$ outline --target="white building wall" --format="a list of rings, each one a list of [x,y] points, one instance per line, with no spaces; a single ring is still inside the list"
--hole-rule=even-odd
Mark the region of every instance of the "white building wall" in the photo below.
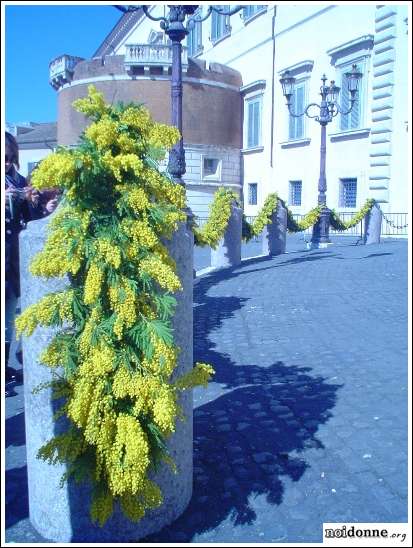
[[[34,162],[38,162],[53,152],[54,151],[50,149],[46,149],[19,149],[19,159],[20,167],[19,171],[25,178],[28,174],[29,170],[28,168],[30,163]]]
[[[313,61],[313,68],[307,70],[307,84],[305,104],[320,102],[320,93],[321,77],[325,73],[329,81],[336,80],[337,85],[341,85],[334,62],[338,63],[333,56],[327,53],[355,39],[374,33],[374,14],[375,6],[331,6],[325,7],[313,6],[312,14],[307,6],[307,17],[301,17],[302,6],[281,6],[279,6],[276,38],[277,56],[276,62],[278,78],[285,69],[306,61]],[[275,98],[277,117],[276,123],[275,156],[275,183],[280,195],[289,202],[289,180],[303,180],[302,205],[291,209],[298,213],[305,213],[317,204],[320,157],[320,140],[321,128],[319,123],[313,119],[304,119],[304,140],[298,141],[296,146],[288,138],[288,129],[289,117],[282,92],[281,84],[277,83]],[[363,117],[362,132],[344,132],[340,130],[338,115],[327,127],[326,159],[327,205],[339,211],[339,190],[340,178],[356,177],[358,189],[357,196],[357,209],[367,197],[366,182],[368,168],[369,124],[368,117],[369,87],[367,84],[362,107]],[[368,82],[370,78],[369,58],[367,58],[363,77]],[[314,108],[308,112],[312,115],[318,114],[318,109]],[[292,15],[295,11],[297,16],[294,21]],[[354,53],[354,58],[358,57],[359,53]]]
[[[261,147],[254,150],[246,150],[245,140],[241,154],[241,179],[244,197],[248,197],[248,183],[258,183],[258,206],[249,206],[245,198],[244,207],[246,215],[255,215],[269,192],[276,191],[289,203],[289,180],[302,180],[302,206],[291,209],[304,214],[317,204],[320,149],[320,125],[314,120],[306,118],[304,137],[299,143],[288,139],[288,114],[279,80],[282,70],[307,61],[307,91],[306,102],[319,102],[320,78],[324,72],[329,80],[338,80],[340,63],[355,61],[362,64],[364,91],[361,98],[363,120],[357,131],[340,131],[338,117],[327,126],[327,206],[339,210],[340,178],[357,178],[357,210],[369,196],[381,200],[384,211],[407,211],[407,167],[406,163],[407,137],[406,127],[408,107],[407,102],[407,7],[391,5],[378,7],[373,3],[359,4],[321,5],[292,4],[267,5],[265,11],[245,22],[238,12],[230,18],[231,34],[213,44],[210,39],[211,31],[211,17],[202,23],[202,35],[203,49],[197,56],[207,61],[225,64],[239,71],[242,75],[244,88],[261,81],[262,105]],[[380,97],[378,89],[387,76],[378,69],[382,58],[387,56],[392,69],[389,81],[391,119],[380,119],[380,106],[386,106],[387,97]],[[145,19],[122,43],[145,42],[151,31],[159,31],[158,23]],[[382,189],[371,183],[377,172],[389,174],[388,184]],[[388,20],[392,25],[377,24],[377,12],[381,10],[394,12]],[[381,165],[376,153],[387,148],[391,151],[388,165]],[[196,158],[190,157],[186,178],[196,176]],[[348,47],[343,54],[332,53],[352,41],[362,42],[366,43],[361,47]],[[391,49],[381,48],[377,45],[386,33],[391,35]],[[385,142],[374,132],[381,127],[387,128]],[[153,15],[164,15],[165,6],[153,7]],[[273,38],[275,42],[275,58],[273,64]],[[124,53],[121,45],[116,53]]]
[[[240,179],[240,153],[239,149],[231,147],[197,145],[185,144],[186,172],[183,177],[187,190],[188,202],[195,216],[203,218],[208,217],[208,208],[213,198],[215,191],[220,187],[224,186],[233,190],[239,195],[241,190]],[[204,166],[204,159],[215,159],[218,163],[217,173],[212,175],[205,173]]]
[[[275,6],[267,6],[266,12],[258,14],[245,23],[239,12],[232,16],[230,21],[231,27],[231,34],[214,45],[208,38],[211,32],[211,19],[204,21],[202,32],[204,47],[201,58],[209,62],[218,62],[237,70],[242,74],[243,87],[247,87],[255,82],[261,81],[265,87],[261,89],[262,97],[262,109],[261,146],[254,149],[248,149],[245,135],[247,127],[244,127],[244,141],[241,156],[243,178],[242,179],[245,213],[252,216],[257,214],[263,203],[267,194],[273,190],[274,181],[272,167],[271,149],[272,115],[273,46],[272,30]],[[257,205],[248,205],[248,186],[252,183],[257,183]],[[244,102],[250,95],[247,90],[244,94]],[[244,108],[244,126],[247,124]],[[257,92],[253,90],[252,95]]]
[[[240,170],[240,152],[238,148],[230,147],[206,145],[196,145],[184,143],[186,168],[186,173],[182,176],[185,183],[188,203],[195,217],[202,219],[206,219],[209,215],[209,207],[218,188],[223,187],[231,189],[241,197]],[[218,163],[218,167],[217,172],[212,175],[204,171],[204,159],[215,159]],[[161,171],[166,170],[168,163],[168,154],[165,158],[159,165]]]
[[[147,44],[151,32],[156,33],[160,33],[164,42],[166,42],[167,38],[164,34],[159,25],[159,22],[153,21],[146,17],[143,17],[138,23],[127,35],[115,49],[113,53],[116,55],[124,55],[126,50],[125,45],[128,44]],[[150,13],[152,16],[157,17],[164,16],[168,9],[165,5],[158,4],[151,7]]]
[[[383,203],[383,210],[395,213],[408,211],[408,204],[411,204],[411,177],[407,169],[407,162],[411,154],[408,139],[408,106],[411,101],[411,90],[408,79],[408,49],[407,6],[393,6],[396,12],[393,29],[395,34],[394,49],[394,84],[392,88],[393,98],[393,107],[392,116],[393,128],[391,141],[392,147],[391,151],[390,166],[389,201],[386,209]]]

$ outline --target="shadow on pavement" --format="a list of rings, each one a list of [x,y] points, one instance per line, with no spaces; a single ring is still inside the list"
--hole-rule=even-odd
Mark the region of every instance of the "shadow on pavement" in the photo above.
[[[5,524],[6,529],[12,526],[18,522],[29,517],[28,493],[27,484],[27,466],[23,466],[23,467],[6,470],[5,477],[5,493],[6,501]]]
[[[321,376],[311,376],[311,368],[295,365],[287,365],[279,360],[268,367],[249,363],[235,364],[228,355],[217,352],[208,337],[210,331],[218,331],[223,321],[242,308],[248,299],[230,296],[220,297],[208,297],[208,290],[225,275],[220,272],[200,280],[194,292],[194,360],[212,363],[216,373],[208,391],[210,397],[218,383],[221,389],[217,397],[194,410],[194,483],[193,496],[187,510],[172,526],[143,539],[148,542],[190,542],[196,535],[215,528],[229,519],[233,526],[253,523],[257,518],[251,501],[261,494],[269,505],[279,505],[283,499],[283,478],[287,477],[298,482],[308,466],[305,457],[305,449],[323,447],[316,435],[319,426],[330,419],[339,385],[329,384]]]
[[[18,414],[10,417],[5,421],[5,435],[6,447],[12,446],[20,446],[25,445],[25,424],[24,413],[22,412]]]
[[[308,262],[313,262],[320,259],[333,258],[341,258],[341,257],[333,253],[327,251],[317,252],[308,251],[305,256],[294,258],[280,262],[274,262],[271,266],[261,267],[254,269],[244,269],[245,267],[259,265],[266,262],[270,263],[277,259],[288,255],[284,254],[273,257],[268,256],[256,257],[248,259],[244,259],[242,263],[237,266],[215,271],[202,277],[197,285],[203,287],[205,283],[211,282],[214,285],[226,279],[233,279],[239,276],[256,272],[260,272],[271,269]],[[195,287],[194,289],[194,303],[195,301]]]

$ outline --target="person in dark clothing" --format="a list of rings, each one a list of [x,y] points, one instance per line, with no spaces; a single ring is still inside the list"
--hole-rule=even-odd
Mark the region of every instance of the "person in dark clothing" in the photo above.
[[[6,382],[14,381],[16,371],[8,365],[10,349],[14,331],[14,322],[17,300],[20,295],[19,270],[19,243],[18,239],[19,233],[31,219],[42,217],[39,206],[39,193],[34,189],[28,188],[25,178],[18,173],[19,163],[19,156],[18,145],[15,139],[10,133],[6,132],[5,137],[5,299],[5,314],[6,334],[5,338],[6,362]]]

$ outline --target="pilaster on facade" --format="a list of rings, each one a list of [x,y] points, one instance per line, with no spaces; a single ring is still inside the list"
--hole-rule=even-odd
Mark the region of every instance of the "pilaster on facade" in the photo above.
[[[372,60],[371,125],[369,155],[370,159],[369,166],[369,194],[379,202],[387,203],[389,199],[389,186],[391,178],[391,169],[394,96],[393,98],[394,75],[396,59],[397,14],[395,6],[377,6],[375,17],[375,35]]]

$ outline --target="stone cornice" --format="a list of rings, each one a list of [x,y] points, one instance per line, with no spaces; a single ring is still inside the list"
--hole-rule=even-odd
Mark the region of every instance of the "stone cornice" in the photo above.
[[[334,48],[329,49],[326,53],[334,59],[341,57],[349,53],[358,51],[363,50],[367,51],[372,49],[374,44],[374,35],[368,34],[344,43]]]
[[[291,74],[293,76],[305,74],[309,74],[312,70],[313,69],[314,61],[312,60],[305,60],[290,66],[286,67],[279,71],[278,70],[278,74],[281,76],[284,72],[288,70]]]

